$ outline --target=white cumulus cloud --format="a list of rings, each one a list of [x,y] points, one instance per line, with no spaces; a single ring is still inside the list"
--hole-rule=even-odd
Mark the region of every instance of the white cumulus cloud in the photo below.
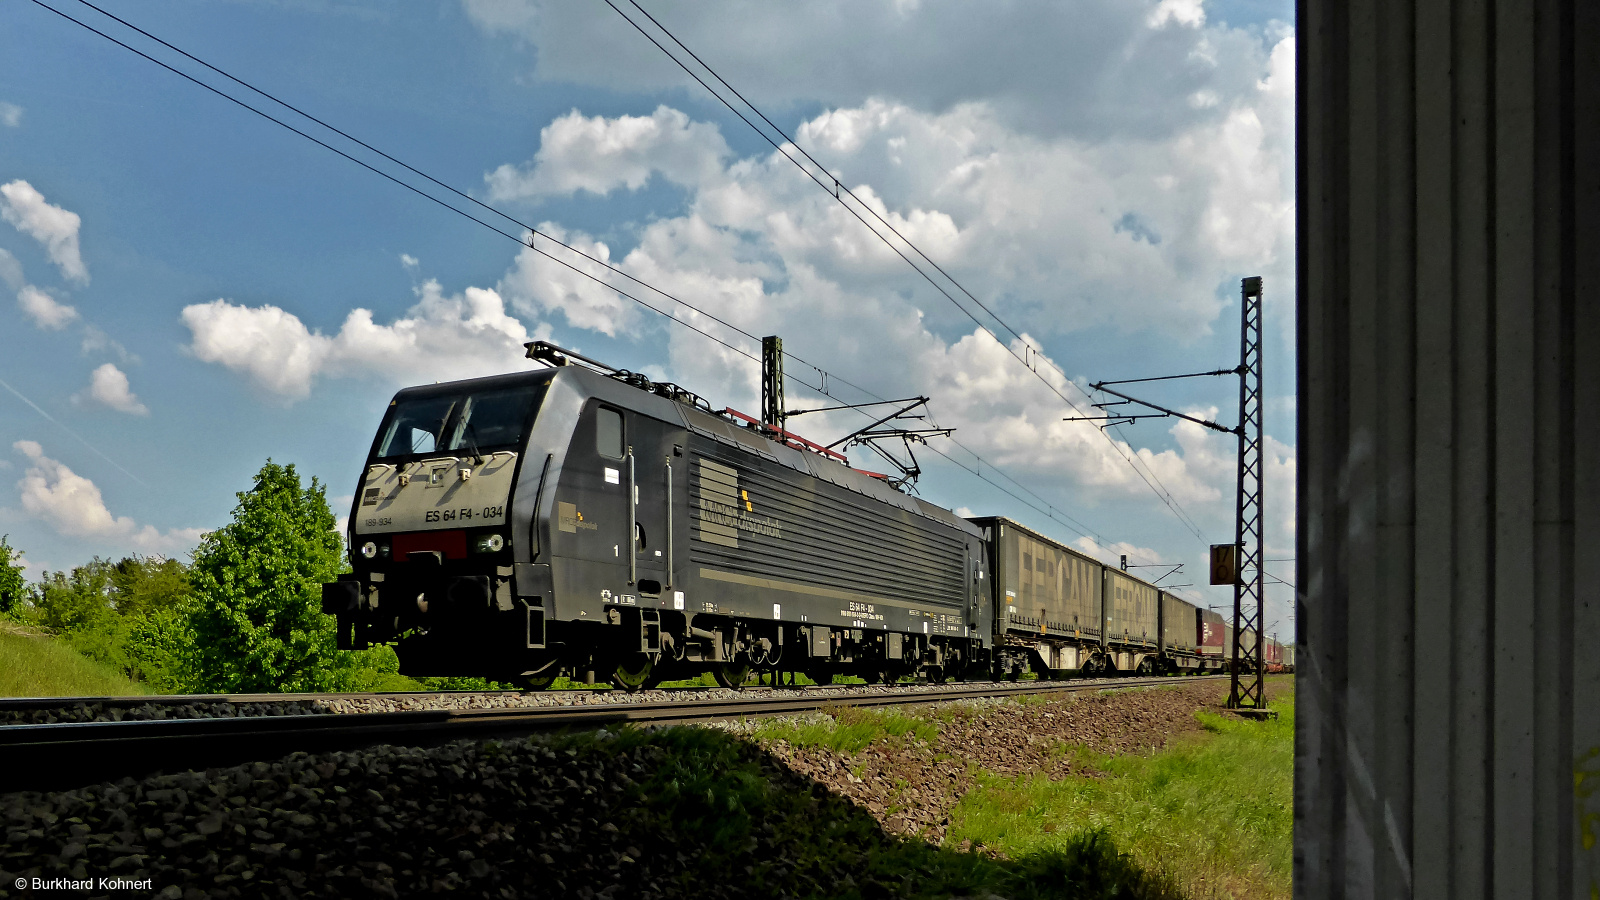
[[[1196,29],[1205,23],[1205,14],[1201,0],[1161,0],[1149,13],[1146,20],[1151,29],[1161,27],[1170,22]]]
[[[26,181],[18,179],[0,186],[0,217],[44,246],[50,258],[68,280],[81,284],[88,284],[89,274],[81,258],[79,243],[80,218],[77,214],[47,202],[42,194]]]
[[[684,211],[638,225],[634,246],[615,260],[611,246],[546,222],[542,229],[753,334],[783,334],[789,346],[831,371],[886,396],[930,395],[936,420],[990,463],[1064,501],[1168,516],[1153,484],[1206,531],[1232,532],[1233,441],[1187,422],[1172,426],[1168,448],[1140,446],[1088,424],[1061,421],[1070,411],[1057,391],[1088,409],[1084,395],[1033,348],[1074,339],[1074,332],[1110,328],[1122,333],[1159,332],[1179,344],[1231,323],[1219,318],[1229,302],[1219,291],[1244,270],[1257,271],[1293,294],[1292,174],[1292,37],[1256,45],[1233,94],[1217,97],[1215,115],[1157,137],[1127,135],[1096,143],[1015,131],[982,102],[935,114],[881,99],[821,113],[796,128],[797,139],[837,171],[860,199],[1030,336],[1009,348],[1031,359],[1047,385],[927,289],[894,253],[778,154],[732,158],[720,140],[699,140],[700,161],[673,157],[673,175],[655,166],[658,146],[680,155],[687,145],[671,130],[573,114],[562,118],[598,144],[612,134],[627,135],[628,168],[602,153],[541,151],[514,175],[522,185],[590,185],[595,192],[640,185],[657,173],[689,189]],[[496,288],[518,311],[538,317],[560,312],[570,326],[640,341],[665,339],[670,361],[662,375],[741,409],[755,408],[759,373],[750,359],[649,314],[615,292],[524,249]],[[797,426],[812,436],[845,434],[859,425],[846,412],[808,416]],[[646,291],[650,301],[752,353],[753,342]],[[1293,471],[1293,448],[1273,441],[1276,484]],[[585,262],[581,267],[621,286],[619,278]],[[792,405],[819,405],[795,388]]]
[[[1152,134],[1191,125],[1208,115],[1189,106],[1188,97],[1201,89],[1230,97],[1250,75],[1237,62],[1253,53],[1251,32],[1206,23],[1202,0],[1075,0],[1069,3],[912,3],[905,0],[812,0],[806,3],[661,4],[651,12],[768,114],[797,106],[854,107],[875,96],[937,114],[974,101],[987,103],[1010,129],[1037,134],[1074,134],[1092,142],[1119,131]],[[677,87],[702,97],[705,91],[604,4],[545,0],[462,0],[469,18],[486,33],[510,35],[509,44],[527,46],[534,77],[550,83],[587,85],[654,96]]]
[[[19,440],[12,447],[28,459],[24,477],[17,482],[24,510],[47,523],[63,536],[98,540],[147,552],[175,553],[194,548],[204,533],[201,529],[174,529],[163,532],[148,524],[141,526],[130,517],[115,517],[106,506],[99,488],[89,479],[74,472],[64,464],[45,456],[42,446],[35,441]]]
[[[20,261],[12,254],[4,248],[0,248],[0,282],[4,283],[13,291],[20,290],[25,283],[24,274]]]
[[[18,291],[17,298],[18,305],[26,316],[39,327],[48,330],[59,330],[80,317],[75,308],[57,301],[44,291],[32,285],[25,285]]]
[[[1135,137],[1090,144],[1068,138],[1043,138],[1011,130],[982,103],[936,115],[880,100],[820,114],[797,128],[797,139],[829,164],[866,207],[980,295],[981,300],[1009,320],[1033,321],[1039,338],[1110,324],[1125,331],[1158,330],[1181,339],[1207,334],[1224,306],[1216,287],[1241,269],[1261,272],[1276,285],[1293,284],[1292,125],[1276,52],[1257,47],[1252,78],[1217,116],[1160,140]],[[597,190],[646,182],[651,172],[682,181],[691,190],[686,214],[647,223],[620,267],[656,283],[632,267],[649,262],[664,277],[676,269],[675,294],[691,280],[760,279],[772,289],[807,272],[848,293],[909,295],[940,331],[966,323],[851,213],[777,154],[730,160],[721,140],[698,140],[699,161],[682,158],[687,146],[674,135],[692,131],[625,127],[627,116],[604,120],[567,116],[593,135],[625,131],[630,162],[625,173],[603,153],[541,151],[514,177],[519,185],[586,184]],[[618,329],[616,295],[577,276],[538,264],[544,288],[517,272],[506,292],[544,310],[560,308],[581,328],[603,318],[609,335]],[[756,305],[765,321],[775,312],[770,302]],[[888,228],[858,208],[883,233]]]
[[[131,392],[129,381],[126,375],[112,363],[104,363],[92,372],[90,385],[80,397],[93,401],[120,412],[136,415],[148,415],[149,409]]]
[[[20,125],[24,111],[22,107],[9,102],[0,101],[0,126],[15,128]]]
[[[581,190],[603,195],[618,188],[640,190],[654,173],[680,185],[692,185],[718,172],[720,160],[729,150],[716,126],[694,122],[682,112],[660,105],[651,116],[585,117],[575,110],[542,128],[538,155],[525,167],[503,165],[485,177],[493,200],[567,194]]]
[[[554,312],[560,312],[572,326],[599,332],[611,336],[632,331],[640,321],[639,306],[596,281],[599,277],[613,284],[620,279],[602,265],[537,238],[536,243],[572,265],[563,265],[529,248],[519,252],[513,265],[497,286],[498,291],[510,301],[513,307],[527,315],[542,317]],[[611,264],[609,246],[580,233],[570,233],[553,223],[544,223],[539,227],[543,233],[580,250],[594,259]],[[624,263],[624,270],[644,277],[629,266],[636,261],[631,258]]]
[[[1122,556],[1126,555],[1131,565],[1160,565],[1166,562],[1156,550],[1148,547],[1141,547],[1128,542],[1114,542],[1102,544],[1091,537],[1084,536],[1072,542],[1076,548],[1110,566],[1115,567],[1120,565]],[[1144,577],[1142,573],[1136,570],[1131,573],[1138,577]],[[1153,573],[1146,581],[1155,578]]]
[[[493,290],[472,287],[457,295],[445,295],[437,281],[429,279],[417,288],[418,301],[405,316],[388,324],[378,323],[369,309],[352,309],[337,333],[330,336],[308,328],[297,316],[271,304],[251,308],[222,299],[186,307],[180,315],[192,334],[189,350],[201,361],[216,363],[245,375],[257,388],[290,402],[305,398],[318,377],[374,374],[401,383],[457,379],[505,372],[524,364],[524,343],[547,334],[530,334],[522,322],[507,313],[501,296]]]

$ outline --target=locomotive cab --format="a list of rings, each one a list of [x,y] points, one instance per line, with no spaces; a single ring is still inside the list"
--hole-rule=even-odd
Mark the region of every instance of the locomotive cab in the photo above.
[[[424,650],[420,655],[455,656],[439,639],[427,640],[441,631],[453,631],[447,624],[516,613],[512,581],[518,540],[513,524],[514,489],[527,454],[527,439],[549,387],[551,372],[494,377],[401,390],[390,403],[368,455],[348,521],[352,572],[323,587],[323,611],[338,616],[339,647],[349,649],[398,640],[407,651]],[[421,668],[458,669],[442,659]],[[418,652],[402,652],[402,664],[417,661]]]

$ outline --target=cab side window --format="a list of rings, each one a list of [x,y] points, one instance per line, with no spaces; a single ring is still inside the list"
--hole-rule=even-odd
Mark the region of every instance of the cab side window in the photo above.
[[[599,454],[607,458],[621,459],[624,455],[624,439],[622,414],[616,410],[601,407],[596,410],[596,446]]]

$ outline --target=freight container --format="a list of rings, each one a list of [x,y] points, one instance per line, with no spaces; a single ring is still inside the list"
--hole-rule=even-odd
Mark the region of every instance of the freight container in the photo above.
[[[1093,671],[1102,640],[1102,563],[1004,517],[983,517],[969,520],[983,532],[993,575],[996,604],[995,631],[996,645],[1024,650],[1033,669],[1040,672]]]
[[[1203,667],[1204,661],[1199,652],[1196,625],[1199,610],[1192,604],[1163,590],[1159,595],[1160,600],[1161,654],[1167,673],[1181,670],[1190,671]]]
[[[1157,639],[1157,599],[1158,591],[1155,587],[1120,570],[1106,567],[1104,585],[1106,633],[1108,643],[1141,647],[1155,646]]]

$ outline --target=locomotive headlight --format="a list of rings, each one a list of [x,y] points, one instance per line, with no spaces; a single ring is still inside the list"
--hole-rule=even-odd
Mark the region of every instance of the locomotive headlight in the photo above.
[[[504,548],[505,542],[502,535],[497,533],[480,536],[476,541],[475,548],[477,552],[497,552]]]
[[[368,541],[361,548],[361,552],[362,556],[368,559],[372,559],[376,557],[378,553],[378,548],[375,542]]]

